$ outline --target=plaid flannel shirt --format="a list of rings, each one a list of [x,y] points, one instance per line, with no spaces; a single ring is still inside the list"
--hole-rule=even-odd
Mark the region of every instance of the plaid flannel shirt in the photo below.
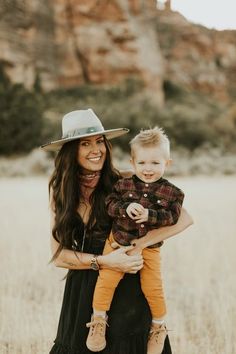
[[[114,238],[120,245],[130,245],[130,241],[134,239],[144,237],[148,231],[164,226],[174,225],[178,221],[184,197],[183,191],[162,177],[158,181],[151,183],[146,183],[142,181],[135,175],[129,178],[123,178],[117,181],[114,186],[113,191],[106,199],[106,204],[108,213],[113,219],[112,230]],[[127,215],[126,210],[128,205],[133,202],[138,203],[149,210],[148,215],[148,219],[145,223],[138,224]],[[161,246],[162,242],[151,246],[152,247]]]

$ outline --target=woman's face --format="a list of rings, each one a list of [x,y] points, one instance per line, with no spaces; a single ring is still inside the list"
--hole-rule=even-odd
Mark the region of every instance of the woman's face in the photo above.
[[[78,163],[82,169],[82,172],[87,173],[89,173],[98,171],[102,170],[106,157],[106,148],[104,138],[102,135],[98,135],[89,137],[82,138],[80,139],[78,145],[78,150],[77,159]]]

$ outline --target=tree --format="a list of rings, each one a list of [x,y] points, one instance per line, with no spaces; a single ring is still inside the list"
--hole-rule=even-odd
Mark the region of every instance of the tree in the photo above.
[[[43,125],[43,109],[40,97],[34,91],[30,92],[25,89],[23,85],[19,84],[12,84],[0,64],[0,127],[1,125],[0,134],[0,154],[3,155],[19,154],[28,152],[40,144]]]

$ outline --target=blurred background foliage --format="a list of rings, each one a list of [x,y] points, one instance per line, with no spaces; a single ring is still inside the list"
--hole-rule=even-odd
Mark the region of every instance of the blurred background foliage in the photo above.
[[[12,84],[0,66],[0,123],[1,127],[0,132],[0,154],[5,155],[25,153],[29,152],[39,144],[40,144],[42,132],[44,128],[43,113],[43,100],[41,95],[40,95],[34,90],[30,92],[26,90],[22,84]]]
[[[80,5],[75,2],[35,0],[33,7],[30,2],[14,1],[0,4],[1,24],[0,57],[0,175],[8,174],[7,159],[10,167],[22,165],[22,159],[31,156],[29,164],[35,172],[46,171],[51,162],[44,164],[53,155],[45,153],[38,147],[42,144],[61,137],[61,118],[67,112],[78,109],[92,108],[102,120],[105,128],[128,127],[131,133],[113,141],[114,156],[121,161],[128,157],[129,141],[141,129],[158,125],[164,128],[171,141],[172,155],[176,153],[179,170],[172,168],[177,173],[202,173],[204,167],[207,174],[220,169],[225,173],[235,173],[236,169],[235,153],[236,149],[236,42],[235,31],[215,31],[189,22],[177,12],[167,9],[163,11],[155,10],[155,1],[143,2],[135,2],[140,5],[132,10],[129,6],[131,2],[124,0],[128,6],[121,8],[118,1],[107,2],[90,1]],[[20,173],[15,170],[10,175]]]
[[[22,154],[30,151],[46,141],[57,139],[61,136],[61,117],[67,112],[75,109],[92,107],[97,114],[101,117],[105,128],[114,127],[126,127],[130,128],[130,134],[120,138],[118,144],[125,151],[129,150],[128,141],[141,129],[158,125],[163,127],[171,140],[172,146],[175,150],[184,149],[191,151],[201,148],[218,148],[223,153],[236,151],[236,105],[227,106],[206,95],[197,91],[189,90],[174,83],[169,80],[164,80],[163,87],[165,98],[165,104],[162,109],[152,104],[145,94],[144,85],[140,79],[129,78],[119,85],[113,86],[99,86],[87,84],[69,89],[60,89],[45,93],[41,90],[40,79],[36,78],[33,90],[27,91],[22,84],[12,84],[0,67],[0,123],[2,128],[0,132],[0,155]]]

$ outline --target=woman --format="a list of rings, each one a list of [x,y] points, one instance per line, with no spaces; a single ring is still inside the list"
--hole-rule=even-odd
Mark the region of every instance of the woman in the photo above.
[[[86,346],[87,330],[86,325],[91,319],[93,292],[100,267],[120,270],[127,273],[118,286],[109,314],[109,320],[107,334],[107,348],[99,353],[106,354],[146,354],[148,337],[151,319],[149,307],[141,291],[138,271],[142,268],[143,262],[141,251],[144,247],[166,239],[183,230],[193,222],[184,210],[178,223],[174,226],[153,230],[141,239],[137,240],[135,247],[131,246],[115,250],[111,254],[101,256],[105,240],[109,234],[111,227],[111,221],[107,215],[104,202],[107,194],[111,192],[113,184],[119,177],[119,173],[113,168],[111,160],[111,148],[108,139],[127,133],[128,129],[119,129],[105,130],[92,109],[71,112],[63,117],[62,125],[63,135],[62,139],[43,145],[42,148],[48,151],[59,150],[55,160],[55,169],[49,183],[52,215],[52,231],[51,244],[54,262],[56,266],[69,269],[66,281],[64,296],[56,340],[50,354],[87,354],[91,353]],[[162,354],[171,354],[168,336]]]

